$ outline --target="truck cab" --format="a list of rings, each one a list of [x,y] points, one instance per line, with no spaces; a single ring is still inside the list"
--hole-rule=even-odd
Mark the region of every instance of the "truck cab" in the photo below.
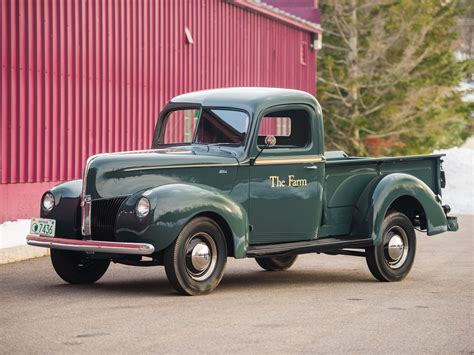
[[[251,243],[255,244],[310,240],[318,234],[319,223],[321,219],[324,176],[323,126],[320,107],[312,95],[293,90],[247,88],[239,90],[226,89],[200,92],[176,97],[163,112],[155,133],[154,148],[183,143],[167,137],[167,126],[175,127],[173,120],[185,106],[192,110],[195,104],[199,106],[193,116],[201,116],[201,122],[217,111],[226,125],[221,128],[209,129],[208,136],[204,138],[198,129],[194,142],[213,145],[217,150],[230,152],[238,159],[239,173],[229,195],[245,207],[251,227]],[[274,139],[272,146],[266,146],[265,139]],[[298,215],[298,228],[294,225]],[[220,178],[226,169],[221,169]],[[208,120],[208,125],[212,125],[212,120]],[[231,100],[233,105],[229,107]]]
[[[229,88],[202,91],[176,96],[164,107],[158,119],[150,150],[95,155],[88,159],[83,179],[60,184],[44,194],[41,203],[41,218],[32,219],[31,233],[27,237],[28,244],[51,248],[51,258],[56,271],[68,283],[89,283],[97,281],[106,271],[111,261],[139,266],[164,265],[169,280],[178,292],[189,295],[209,293],[218,285],[223,274],[227,257],[244,258],[252,256],[263,269],[274,271],[288,269],[301,253],[330,253],[365,257],[372,274],[381,281],[399,281],[408,274],[414,259],[416,244],[415,228],[425,230],[429,236],[458,228],[456,218],[447,216],[450,207],[441,204],[441,189],[445,183],[441,155],[388,158],[349,157],[343,152],[325,152],[323,121],[320,105],[313,96],[297,90],[266,88]]]

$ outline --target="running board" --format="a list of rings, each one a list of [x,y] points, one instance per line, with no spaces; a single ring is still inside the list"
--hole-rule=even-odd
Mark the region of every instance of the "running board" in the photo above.
[[[336,238],[326,238],[315,240],[298,242],[271,244],[253,245],[249,246],[247,253],[247,257],[273,256],[276,255],[292,255],[317,252],[328,252],[340,250],[347,248],[364,248],[373,245],[373,240],[369,238],[361,239],[356,239],[348,237],[346,238],[342,237]]]

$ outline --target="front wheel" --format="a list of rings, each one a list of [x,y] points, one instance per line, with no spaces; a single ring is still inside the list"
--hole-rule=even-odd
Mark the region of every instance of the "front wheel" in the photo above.
[[[57,274],[65,281],[72,284],[91,284],[99,280],[106,272],[110,264],[110,260],[94,260],[87,258],[85,254],[81,252],[63,250],[51,249],[51,258],[52,264]]]
[[[399,281],[405,278],[413,265],[416,251],[416,236],[414,228],[409,218],[402,213],[396,212],[392,212],[385,217],[382,228],[382,242],[380,245],[371,247],[366,249],[366,259],[369,269],[374,277],[380,281]]]
[[[289,269],[294,263],[296,261],[297,255],[292,256],[285,256],[263,257],[256,257],[255,259],[258,265],[264,269],[270,271],[281,271]]]
[[[227,259],[227,249],[225,237],[220,227],[211,219],[204,217],[199,217],[194,219],[185,226],[173,244],[167,248],[164,254],[164,264],[167,277],[174,288],[180,293],[184,295],[200,295],[209,293],[215,289],[221,281]]]

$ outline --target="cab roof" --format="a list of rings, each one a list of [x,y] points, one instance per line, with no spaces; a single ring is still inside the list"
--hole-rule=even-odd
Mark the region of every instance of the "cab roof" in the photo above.
[[[237,87],[233,88],[227,88],[198,91],[177,96],[172,99],[169,103],[178,104],[198,104],[204,107],[230,107],[242,109],[252,114],[266,108],[277,105],[286,104],[306,104],[312,106],[315,110],[319,105],[315,98],[308,93],[304,91],[289,89],[258,87]]]

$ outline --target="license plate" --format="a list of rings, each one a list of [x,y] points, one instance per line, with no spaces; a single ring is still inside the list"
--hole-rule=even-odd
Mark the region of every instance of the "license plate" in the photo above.
[[[52,219],[34,218],[31,221],[30,229],[30,233],[49,237],[54,237],[55,233],[56,220]]]

